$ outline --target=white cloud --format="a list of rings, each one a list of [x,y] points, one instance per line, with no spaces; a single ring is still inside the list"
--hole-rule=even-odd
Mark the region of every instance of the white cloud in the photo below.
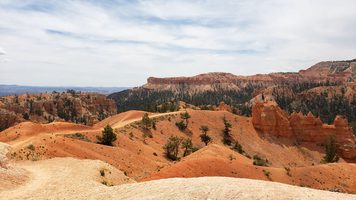
[[[25,3],[21,1],[0,1],[0,46],[10,52],[5,58],[12,61],[0,64],[0,80],[4,83],[12,83],[38,85],[87,85],[110,86],[134,86],[143,84],[148,76],[167,76],[190,75],[211,71],[224,71],[239,74],[265,73],[279,71],[296,71],[323,60],[352,59],[356,54],[356,14],[355,10],[356,2],[352,0],[335,1],[331,0],[269,0],[265,1],[249,0],[239,0],[223,2],[217,0],[197,1],[160,0],[144,1],[120,1],[116,4],[110,1],[45,1],[30,0]]]
[[[4,49],[0,47],[0,56],[5,55],[6,55],[6,53]]]

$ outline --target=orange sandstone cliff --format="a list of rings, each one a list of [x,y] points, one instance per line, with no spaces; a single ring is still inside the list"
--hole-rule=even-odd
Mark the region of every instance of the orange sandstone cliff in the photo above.
[[[346,119],[341,116],[337,116],[332,125],[323,124],[321,120],[313,115],[312,113],[308,113],[306,116],[301,113],[293,113],[289,115],[279,107],[275,102],[270,101],[265,103],[257,102],[252,106],[252,122],[255,129],[264,134],[274,136],[294,139],[299,142],[312,142],[321,145],[323,145],[329,136],[334,135],[336,139],[339,153],[342,158],[349,160],[356,160],[356,139],[351,130]]]

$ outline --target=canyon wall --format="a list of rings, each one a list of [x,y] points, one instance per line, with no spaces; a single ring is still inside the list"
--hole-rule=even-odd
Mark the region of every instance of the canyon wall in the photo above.
[[[116,103],[112,99],[108,99],[105,95],[94,93],[48,93],[44,94],[30,94],[15,96],[0,97],[0,131],[15,124],[15,123],[28,120],[36,122],[45,123],[55,121],[70,121],[72,122],[90,125],[105,118],[117,113]]]
[[[254,128],[264,134],[271,135],[277,137],[282,137],[295,139],[299,142],[312,142],[320,145],[325,143],[328,137],[332,135],[336,138],[339,153],[343,158],[350,159],[356,159],[356,139],[351,130],[346,119],[340,116],[336,117],[332,125],[323,124],[321,120],[310,112],[306,115],[299,113],[293,113],[289,115],[284,111],[273,101],[265,102],[264,103],[256,102],[252,108],[252,121]]]

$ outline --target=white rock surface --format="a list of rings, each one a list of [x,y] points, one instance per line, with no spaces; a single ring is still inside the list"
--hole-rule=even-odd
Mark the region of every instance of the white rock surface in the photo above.
[[[120,171],[114,168],[108,164],[97,160],[82,160],[70,158],[56,158],[48,160],[22,163],[17,166],[25,169],[31,173],[31,179],[24,184],[14,189],[8,190],[0,191],[0,199],[66,199],[144,199],[148,200],[171,199],[181,200],[186,199],[211,200],[220,199],[224,200],[233,199],[269,199],[273,200],[296,199],[313,199],[317,200],[338,199],[346,200],[356,199],[356,195],[337,193],[306,188],[271,182],[247,179],[220,177],[180,178],[163,179],[159,180],[137,183],[127,177]],[[120,185],[110,187],[102,184],[103,179],[110,183],[115,183]],[[105,176],[100,176],[100,170],[105,168]]]

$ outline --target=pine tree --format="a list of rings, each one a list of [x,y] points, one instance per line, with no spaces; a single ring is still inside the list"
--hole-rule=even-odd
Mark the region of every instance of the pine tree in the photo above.
[[[113,131],[112,127],[108,125],[107,125],[102,132],[102,136],[97,136],[97,143],[110,146],[114,146],[112,144],[112,142],[116,141],[117,137],[115,133]]]
[[[211,138],[207,133],[209,130],[208,126],[202,126],[201,125],[200,130],[202,133],[200,136],[202,142],[207,146],[209,142],[210,143],[211,142]]]

